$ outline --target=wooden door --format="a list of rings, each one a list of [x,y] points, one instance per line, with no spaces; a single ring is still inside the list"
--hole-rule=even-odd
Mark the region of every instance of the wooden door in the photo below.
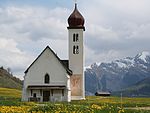
[[[50,101],[50,91],[43,91],[43,101],[45,102]]]

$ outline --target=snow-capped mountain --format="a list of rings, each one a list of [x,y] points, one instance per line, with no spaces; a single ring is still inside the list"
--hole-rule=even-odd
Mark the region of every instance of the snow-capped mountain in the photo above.
[[[150,77],[150,53],[145,51],[138,54],[134,57],[128,57],[118,60],[113,61],[110,63],[100,63],[102,64],[95,63],[90,66],[85,70],[86,92],[92,94],[90,93],[94,94],[97,90],[104,91],[117,91],[132,85],[148,77]]]

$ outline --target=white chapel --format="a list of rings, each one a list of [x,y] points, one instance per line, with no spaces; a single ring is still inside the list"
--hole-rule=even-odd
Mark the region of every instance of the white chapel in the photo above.
[[[65,101],[69,102],[72,100],[78,100],[85,99],[85,95],[84,64],[84,50],[83,33],[85,30],[84,23],[84,19],[82,15],[80,13],[77,8],[77,4],[75,4],[75,8],[73,12],[69,17],[68,20],[68,34],[69,60],[61,60],[48,45],[42,52],[25,71],[24,82],[23,86],[22,101],[37,101],[41,102],[50,101]]]

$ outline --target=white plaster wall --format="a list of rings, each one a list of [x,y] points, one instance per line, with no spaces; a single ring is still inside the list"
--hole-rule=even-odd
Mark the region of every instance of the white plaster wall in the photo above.
[[[82,91],[82,95],[80,96],[73,96],[72,94],[71,99],[72,100],[78,100],[85,99],[85,85],[84,70],[84,42],[83,31],[85,30],[81,29],[68,29],[69,31],[69,68],[73,71],[73,75],[71,76],[76,75],[81,75],[82,77],[82,84],[81,82],[82,86],[81,87]],[[73,54],[73,47],[74,45],[78,45],[79,47],[79,54]],[[76,33],[74,34],[78,33],[79,35],[79,41],[77,42],[73,42],[73,34]]]
[[[57,89],[54,89],[53,92],[53,96],[52,94],[50,95],[51,101],[55,102],[56,101],[68,101],[68,96],[67,93],[68,95],[68,90],[66,89],[64,89],[64,97],[62,94],[62,90],[60,89],[61,90]]]
[[[66,94],[67,92],[66,96],[68,97],[66,97],[68,102],[71,102],[71,89],[70,85],[71,87],[70,82],[70,76],[68,76],[67,87],[67,89]]]
[[[83,41],[83,29],[69,29],[69,67],[73,72],[73,74],[82,74],[83,72],[83,68],[84,64],[83,59],[84,61],[84,51],[83,51],[84,49],[83,44],[84,46]],[[79,45],[79,54],[73,54],[73,46],[75,45]],[[79,35],[79,41],[77,42],[73,42],[73,35],[74,33],[78,33]]]
[[[27,100],[28,96],[29,98],[29,93],[27,93],[27,87],[30,85],[48,85],[44,83],[44,78],[46,73],[48,73],[50,77],[50,81],[49,85],[65,85],[67,87],[68,76],[66,72],[66,70],[58,60],[49,49],[48,47],[43,53],[30,68],[26,74],[25,76],[23,94],[23,98],[25,98],[21,100]]]
[[[54,89],[53,94],[54,101],[62,101],[64,97],[63,95],[62,97],[62,91],[60,90],[55,90]]]
[[[22,91],[22,101],[28,101],[28,92],[25,86],[26,86],[25,81],[25,76],[24,79]]]
[[[45,51],[38,59],[30,68],[28,71],[28,72],[25,78],[26,82],[25,84],[32,85],[43,85],[45,84],[44,81],[45,74],[48,73],[50,76],[50,84],[53,85],[67,85],[67,80],[66,71],[62,65],[57,59],[51,52],[49,49],[46,49]]]

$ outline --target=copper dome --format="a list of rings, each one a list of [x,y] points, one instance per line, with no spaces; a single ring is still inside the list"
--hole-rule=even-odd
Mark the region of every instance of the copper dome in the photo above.
[[[69,27],[67,28],[84,28],[84,19],[82,15],[80,13],[77,8],[77,4],[75,4],[75,8],[73,12],[69,17],[68,20]]]

